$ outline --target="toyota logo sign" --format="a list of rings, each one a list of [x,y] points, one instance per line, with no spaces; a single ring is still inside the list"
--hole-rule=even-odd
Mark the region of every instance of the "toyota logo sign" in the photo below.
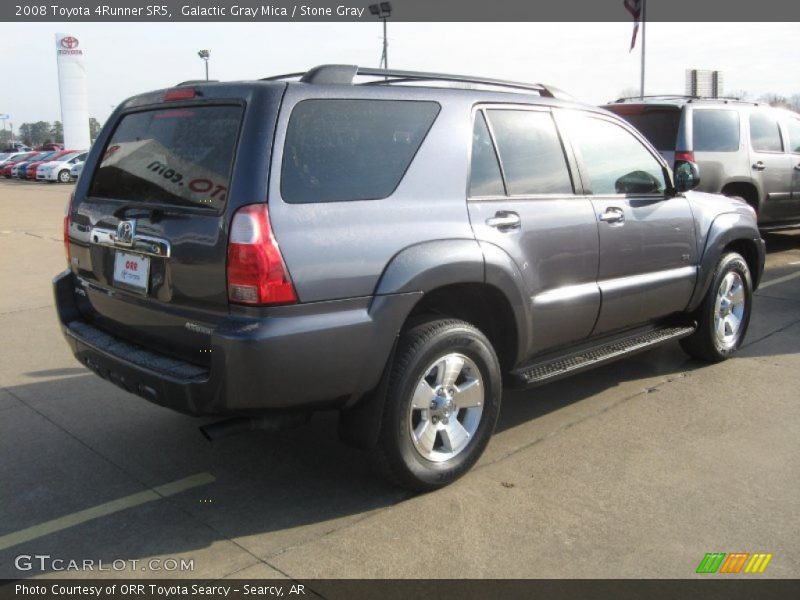
[[[77,38],[70,36],[68,36],[61,39],[60,43],[63,48],[70,50],[77,48],[79,46],[79,42]]]

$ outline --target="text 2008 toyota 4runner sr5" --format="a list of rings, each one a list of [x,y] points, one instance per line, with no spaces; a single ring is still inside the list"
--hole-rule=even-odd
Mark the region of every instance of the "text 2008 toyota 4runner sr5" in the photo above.
[[[63,223],[69,268],[53,281],[63,331],[78,360],[108,380],[153,402],[191,415],[225,415],[233,418],[205,429],[210,436],[246,426],[283,423],[316,409],[339,409],[341,438],[373,452],[392,481],[417,491],[446,485],[471,468],[486,447],[497,419],[503,385],[534,385],[676,339],[693,356],[712,361],[726,359],[741,345],[765,260],[753,209],[740,200],[690,191],[698,183],[697,169],[688,161],[673,174],[657,151],[628,124],[606,111],[577,103],[550,87],[477,78],[332,65],[289,76],[237,83],[192,83],[130,98],[117,109],[92,149]]]

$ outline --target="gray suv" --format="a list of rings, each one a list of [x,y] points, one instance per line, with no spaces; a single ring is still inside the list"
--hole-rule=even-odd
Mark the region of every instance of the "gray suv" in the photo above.
[[[729,99],[712,99],[678,96],[653,96],[644,98],[622,99],[603,107],[627,120],[640,130],[661,153],[669,164],[677,166],[686,160],[698,164],[701,177],[699,190],[744,198],[757,212],[761,230],[800,227],[800,114],[760,104]]]
[[[446,485],[467,471],[483,453],[496,423],[503,387],[531,387],[677,339],[691,355],[714,362],[728,358],[742,344],[765,259],[753,209],[741,200],[690,191],[697,183],[697,167],[687,162],[673,175],[664,159],[632,126],[606,111],[572,101],[548,86],[457,76],[332,65],[267,80],[229,83],[195,82],[133,97],[116,109],[91,150],[63,221],[68,268],[53,281],[62,330],[77,359],[103,378],[154,403],[191,415],[224,415],[227,419],[202,428],[209,439],[250,428],[274,429],[297,424],[314,410],[337,409],[341,439],[373,453],[390,480],[415,491]]]

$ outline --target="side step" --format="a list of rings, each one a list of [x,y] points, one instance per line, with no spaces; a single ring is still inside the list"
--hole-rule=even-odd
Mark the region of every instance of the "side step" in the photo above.
[[[688,336],[696,330],[696,326],[685,326],[681,327],[665,327],[621,338],[596,346],[588,348],[550,360],[546,360],[526,366],[514,372],[524,386],[534,385],[575,373],[675,340]]]

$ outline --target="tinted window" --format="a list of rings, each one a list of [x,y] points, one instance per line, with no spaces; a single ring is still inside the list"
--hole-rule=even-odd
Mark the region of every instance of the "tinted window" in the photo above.
[[[800,120],[795,118],[790,118],[787,122],[788,135],[789,141],[789,151],[795,153],[800,153]]]
[[[780,132],[777,119],[770,115],[757,112],[750,114],[750,136],[753,149],[757,151],[765,151],[780,152],[783,150]]]
[[[508,188],[509,195],[569,193],[573,191],[565,156],[551,115],[547,112],[512,110],[490,110],[488,114],[494,133]]]
[[[682,111],[675,109],[636,107],[629,107],[609,108],[614,112],[628,121],[646,137],[654,147],[662,151],[672,151],[676,148],[677,135]]]
[[[359,100],[308,100],[299,103],[293,110],[288,126],[283,156],[281,190],[284,201],[291,203],[327,202],[386,198],[395,190],[439,112],[439,105],[434,102]]]
[[[470,196],[481,196],[504,195],[505,191],[497,158],[484,116],[480,111],[476,116],[473,137],[470,184]]]
[[[211,207],[219,209],[224,205],[241,117],[241,107],[196,107],[148,111],[126,115],[119,123],[107,146],[90,188],[90,195],[117,199]]]
[[[604,120],[583,116],[576,116],[568,120],[571,140],[582,156],[583,168],[592,194],[628,194],[663,193],[665,189],[664,174],[661,165],[646,147],[629,132],[620,126]]]
[[[739,113],[732,110],[693,110],[693,150],[699,152],[705,151],[712,152],[733,152],[738,151],[740,143],[740,126]]]

